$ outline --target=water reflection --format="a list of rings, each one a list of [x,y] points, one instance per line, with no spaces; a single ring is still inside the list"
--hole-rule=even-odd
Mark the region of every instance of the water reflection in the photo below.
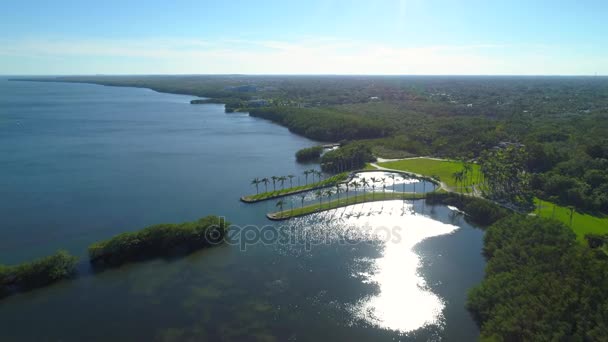
[[[457,226],[436,221],[427,216],[414,213],[411,202],[405,204],[401,201],[387,201],[354,205],[317,214],[315,219],[324,223],[323,229],[331,232],[316,231],[311,234],[323,235],[326,240],[330,236],[343,239],[346,234],[350,243],[370,242],[377,243],[382,251],[377,258],[358,259],[358,265],[366,265],[363,271],[360,266],[352,271],[352,276],[364,282],[377,286],[377,292],[373,295],[364,298],[354,305],[351,310],[355,317],[382,328],[399,331],[405,333],[414,331],[429,325],[443,326],[443,318],[444,300],[430,290],[420,273],[421,259],[414,249],[417,244],[430,237],[449,234],[457,230]]]

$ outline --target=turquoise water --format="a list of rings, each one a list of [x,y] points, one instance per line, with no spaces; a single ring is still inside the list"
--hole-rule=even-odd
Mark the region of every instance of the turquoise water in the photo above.
[[[150,90],[61,83],[11,82],[0,78],[0,217],[0,263],[10,264],[43,256],[63,248],[85,259],[88,243],[159,222],[182,222],[210,214],[225,215],[233,224],[234,243],[198,252],[179,260],[158,259],[92,275],[85,261],[80,266],[80,278],[0,301],[0,340],[170,340],[199,339],[308,340],[326,338],[341,340],[390,340],[394,339],[473,340],[479,333],[464,307],[467,289],[480,281],[483,275],[482,232],[466,222],[460,214],[443,206],[428,206],[422,201],[386,201],[347,207],[274,225],[263,214],[276,210],[274,201],[248,205],[238,201],[239,196],[256,191],[250,184],[252,178],[298,174],[313,166],[296,164],[294,151],[317,143],[290,133],[287,129],[242,113],[224,114],[222,105],[189,105],[192,97],[157,93]],[[237,239],[243,231],[259,232],[266,225],[270,239]]]

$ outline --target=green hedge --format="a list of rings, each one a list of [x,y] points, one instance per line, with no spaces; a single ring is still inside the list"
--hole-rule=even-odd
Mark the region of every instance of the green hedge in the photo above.
[[[0,265],[0,298],[14,292],[25,291],[45,286],[63,279],[69,278],[75,275],[76,270],[77,258],[64,251],[58,251],[56,254],[33,261],[11,266]]]
[[[177,224],[160,224],[151,226],[139,231],[120,234],[108,240],[92,244],[88,249],[90,261],[94,266],[117,266],[131,261],[142,260],[147,258],[185,253],[221,242],[229,225],[224,219],[217,216],[207,216],[196,221]]]

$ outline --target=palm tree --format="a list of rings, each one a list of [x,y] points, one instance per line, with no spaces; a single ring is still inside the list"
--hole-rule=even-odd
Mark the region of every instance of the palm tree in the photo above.
[[[280,213],[282,217],[283,214],[283,207],[285,203],[283,200],[279,200],[276,204],[277,205],[275,206],[280,208]]]
[[[369,184],[369,180],[368,182],[366,178],[363,178],[361,182],[362,187],[363,191],[364,201],[365,201],[366,188]]]
[[[293,178],[296,178],[294,177],[296,176],[291,174],[287,176],[289,179],[290,184],[290,188],[294,187],[293,186]]]
[[[355,204],[357,201],[357,195],[358,197],[357,192],[359,186],[360,186],[359,182],[355,181],[353,181],[352,184],[355,190]]]
[[[395,176],[396,178],[395,174],[391,174],[390,173],[389,178],[391,178],[392,182],[392,191],[395,192]]]
[[[332,190],[326,190],[324,194],[328,196],[328,208],[331,209],[331,197],[333,194]]]
[[[386,186],[386,178],[384,177],[380,179],[382,185],[383,193],[383,198],[386,199],[386,193],[385,195]]]
[[[318,177],[318,181],[320,182],[321,181],[322,173],[321,171],[317,170],[316,169],[315,173]]]
[[[454,172],[452,176],[456,184],[456,187],[458,187],[459,182],[461,186],[460,189],[462,193],[462,183],[464,174],[463,171],[459,171],[461,172]]]
[[[336,190],[335,192],[337,196],[337,198],[338,204],[340,199],[339,195],[341,191],[340,185],[339,184],[335,184]]]
[[[271,179],[272,179],[273,187],[273,191],[276,191],[276,181],[277,181],[279,177],[275,176],[272,176]]]
[[[312,180],[314,184],[315,180],[314,182],[314,177],[316,174],[316,170],[314,169],[310,169],[309,171],[311,175],[312,173],[313,180]]]
[[[305,197],[306,199],[306,195],[304,194],[299,196],[301,200],[301,207],[303,208]]]
[[[305,183],[307,186],[308,182],[308,175],[310,174],[310,170],[306,170],[302,173],[304,173],[306,179],[306,183]]]
[[[372,193],[372,200],[374,200],[375,192],[375,185],[377,181],[378,180],[374,177],[370,177],[372,189],[373,190]]]
[[[254,178],[251,182],[252,185],[255,185],[256,189],[256,194],[259,194],[259,183],[261,182],[258,178]]]
[[[278,180],[280,182],[281,186],[281,189],[284,189],[284,183],[287,179],[287,177],[284,176],[278,177],[277,181]]]
[[[464,177],[467,178],[467,182],[469,186],[470,186],[472,182],[473,170],[471,163],[465,162],[463,166]],[[469,176],[468,178],[465,176]]]
[[[265,192],[268,192],[268,188],[267,188],[269,181],[269,179],[265,177],[266,178],[264,178],[260,181],[263,182],[265,186]]]
[[[315,193],[316,196],[319,200],[319,210],[321,210],[322,204],[322,198],[324,194],[325,193],[321,190],[317,190]]]
[[[345,185],[346,189],[345,194],[346,192],[346,203],[348,203],[349,185],[350,186],[349,182],[347,181]]]

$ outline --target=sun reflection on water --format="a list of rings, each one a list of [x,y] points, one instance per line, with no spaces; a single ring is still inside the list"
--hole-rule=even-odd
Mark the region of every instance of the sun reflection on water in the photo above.
[[[378,293],[362,299],[352,310],[357,318],[386,329],[395,330],[406,333],[431,325],[443,326],[443,311],[445,304],[444,300],[430,290],[420,273],[421,259],[413,248],[426,238],[454,233],[459,227],[437,221],[426,216],[414,213],[411,202],[393,201],[361,204],[326,212],[325,218],[333,217],[332,222],[358,235],[369,237],[381,242],[381,256],[372,260],[370,268],[366,272],[353,271],[353,277],[378,286]],[[358,260],[363,263],[370,260]]]

